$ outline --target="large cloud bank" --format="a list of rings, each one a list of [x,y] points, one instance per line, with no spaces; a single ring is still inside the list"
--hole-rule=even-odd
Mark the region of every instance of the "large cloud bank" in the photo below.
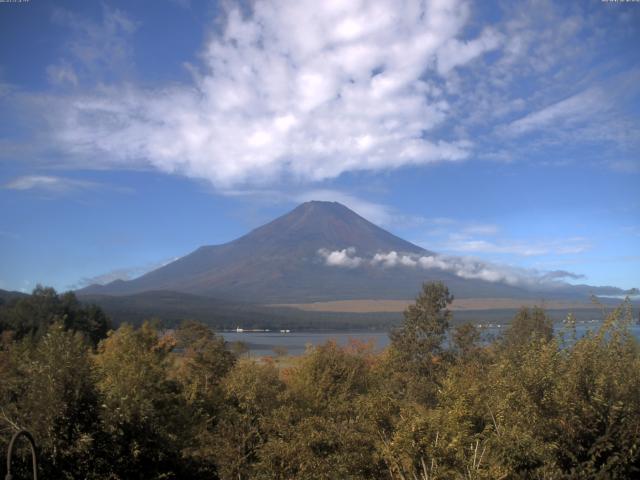
[[[583,276],[564,271],[541,271],[491,263],[468,257],[406,254],[393,251],[382,253],[378,253],[368,258],[358,256],[355,248],[351,247],[346,249],[331,251],[327,249],[319,249],[318,254],[323,260],[325,265],[332,267],[355,268],[362,266],[367,266],[383,268],[407,268],[436,269],[452,273],[462,278],[469,279],[478,279],[495,283],[503,283],[514,286],[532,287],[537,286],[551,286],[561,284],[567,279],[579,279]]]
[[[451,138],[440,138],[431,132],[448,118],[450,109],[443,87],[453,70],[498,47],[503,38],[489,27],[468,40],[462,36],[470,15],[466,1],[381,0],[373,2],[354,0],[264,0],[253,3],[249,14],[232,7],[227,13],[223,28],[207,42],[200,68],[193,67],[193,83],[151,90],[131,86],[115,87],[102,86],[97,94],[65,98],[56,110],[55,141],[67,152],[115,166],[147,166],[208,180],[222,188],[251,183],[260,184],[287,177],[305,181],[317,181],[338,176],[345,171],[389,169],[407,165],[460,160],[469,155],[469,143]]]

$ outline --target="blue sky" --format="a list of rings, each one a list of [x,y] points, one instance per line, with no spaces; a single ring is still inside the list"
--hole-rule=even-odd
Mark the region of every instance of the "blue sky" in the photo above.
[[[224,243],[310,199],[337,200],[398,235],[441,254],[474,259],[541,277],[551,272],[572,283],[640,288],[640,3],[588,1],[558,2],[375,1],[291,1],[221,2],[177,1],[34,1],[0,5],[0,288],[29,291],[39,282],[63,290],[119,278],[131,278],[207,244]]]

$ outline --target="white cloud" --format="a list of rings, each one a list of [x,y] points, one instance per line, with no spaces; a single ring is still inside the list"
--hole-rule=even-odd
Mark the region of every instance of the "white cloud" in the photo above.
[[[41,190],[53,193],[65,193],[73,190],[94,188],[97,184],[87,181],[55,176],[43,175],[29,175],[16,178],[3,186],[3,188],[14,190]]]
[[[441,256],[423,256],[418,259],[419,266],[425,269],[438,269],[450,272],[462,278],[469,279],[478,279],[494,283],[498,282],[514,286],[535,286],[544,283],[548,283],[558,278],[551,279],[535,270],[519,268],[491,263],[467,257]]]
[[[59,85],[69,84],[77,87],[78,82],[78,78],[76,73],[73,67],[69,64],[65,62],[60,63],[55,65],[49,65],[46,70],[49,81],[54,84]]]
[[[411,267],[415,267],[418,263],[413,257],[415,256],[398,254],[397,252],[393,251],[386,253],[379,253],[375,254],[371,261],[371,265],[381,265],[384,267],[394,267],[399,265]]]
[[[485,29],[478,38],[466,42],[462,42],[456,39],[450,39],[438,53],[438,71],[441,75],[445,75],[457,66],[468,62],[488,51],[494,50],[500,46],[504,39],[501,34],[492,29]]]
[[[391,0],[373,2],[347,1],[277,0],[254,2],[251,16],[245,16],[236,8],[230,9],[223,31],[211,37],[204,51],[202,68],[194,69],[194,84],[146,90],[129,86],[105,88],[91,95],[66,98],[57,103],[54,142],[67,153],[121,167],[149,165],[165,172],[206,179],[222,189],[241,184],[263,185],[285,177],[309,182],[334,178],[347,171],[393,169],[398,167],[466,159],[471,146],[470,141],[440,138],[431,132],[449,118],[450,104],[438,86],[439,78],[499,45],[502,37],[487,29],[476,39],[461,38],[469,15],[467,2],[460,0],[451,2],[406,0],[400,4]],[[130,32],[134,26],[113,13],[104,26]],[[74,48],[75,55],[92,62],[93,53]]]
[[[584,277],[571,272],[558,270],[550,271],[541,271],[534,269],[528,269],[488,262],[469,257],[446,256],[440,255],[418,255],[393,251],[387,252],[380,252],[369,258],[355,257],[355,249],[351,247],[343,250],[330,251],[326,249],[319,250],[319,255],[323,257],[327,266],[333,266],[353,268],[366,265],[374,267],[391,268],[421,268],[426,270],[435,269],[446,271],[465,279],[477,279],[495,283],[504,283],[512,286],[533,287],[551,287],[563,284],[565,279],[579,279]]]
[[[579,254],[592,248],[587,239],[580,237],[573,237],[543,242],[527,242],[507,241],[497,242],[474,238],[469,237],[465,235],[451,235],[449,240],[446,245],[446,250],[457,252],[476,253],[484,253],[511,254],[525,257],[547,255],[551,254],[558,255]]]
[[[333,266],[351,268],[355,268],[361,265],[363,259],[355,255],[357,249],[350,247],[345,249],[333,251],[330,251],[326,249],[319,249],[318,254],[323,257],[327,266]]]
[[[599,89],[592,88],[547,106],[541,109],[528,114],[521,118],[510,123],[505,129],[506,132],[513,135],[518,135],[552,126],[559,128],[569,123],[576,122],[585,123],[590,122],[594,116],[604,113],[610,106],[610,102]]]

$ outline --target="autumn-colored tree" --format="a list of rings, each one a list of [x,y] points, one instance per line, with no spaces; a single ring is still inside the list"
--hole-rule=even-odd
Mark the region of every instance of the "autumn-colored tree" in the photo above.
[[[97,386],[103,398],[102,415],[105,428],[112,440],[113,470],[117,478],[139,479],[180,478],[182,464],[181,452],[188,440],[185,435],[185,427],[189,425],[190,411],[177,382],[170,378],[171,352],[175,344],[174,337],[161,335],[149,322],[145,322],[138,330],[129,325],[123,325],[100,344],[95,360],[95,369],[97,377]]]
[[[225,392],[221,383],[236,362],[236,356],[227,349],[224,339],[213,332],[209,327],[197,322],[185,321],[175,332],[177,354],[174,359],[175,363],[172,375],[181,386],[181,390],[190,412],[190,419],[184,426],[191,440],[187,442],[182,454],[192,460],[193,468],[197,468],[202,475],[212,475],[216,471],[214,457],[215,430],[225,407]]]
[[[236,362],[236,356],[226,348],[226,344],[223,338],[217,335],[207,326],[198,322],[186,321],[175,331],[176,346],[181,352],[177,360],[176,379],[182,383],[187,401],[191,404],[196,404],[205,410],[207,405],[212,405],[220,399],[221,393],[218,388],[221,380],[226,375]]]
[[[612,312],[598,330],[579,339],[574,346],[563,351],[563,367],[553,395],[557,413],[553,423],[553,443],[557,445],[554,462],[565,477],[577,478],[633,478],[640,475],[640,346],[638,340],[628,331],[634,316],[628,302]]]
[[[473,323],[464,323],[454,328],[451,337],[451,341],[454,352],[459,359],[463,361],[469,360],[473,355],[477,355],[481,350],[480,342],[481,340],[481,332]]]
[[[268,440],[260,451],[258,478],[268,478],[331,479],[335,478],[354,479],[379,478],[384,469],[384,464],[376,453],[375,444],[377,440],[375,426],[367,414],[366,398],[369,388],[372,353],[370,347],[354,344],[343,349],[334,342],[328,342],[309,351],[285,376],[287,388],[284,405],[273,412],[267,423]]]
[[[221,479],[236,480],[255,478],[260,449],[267,440],[264,425],[265,420],[280,404],[280,397],[285,385],[280,381],[278,371],[272,363],[259,363],[249,360],[242,360],[231,370],[222,385],[225,397],[225,404],[216,427],[212,454],[216,461]]]
[[[89,346],[81,334],[66,331],[61,323],[56,323],[49,327],[46,333],[35,343],[27,339],[10,347],[3,352],[3,367],[0,376],[0,421],[2,433],[2,445],[6,446],[11,435],[19,429],[27,429],[36,438],[40,453],[41,475],[51,478],[101,478],[106,466],[100,455],[104,449],[103,439],[99,418],[99,398],[93,382],[89,357]]]

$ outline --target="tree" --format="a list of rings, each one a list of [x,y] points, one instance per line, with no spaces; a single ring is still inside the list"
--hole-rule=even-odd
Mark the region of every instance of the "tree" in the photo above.
[[[177,478],[185,474],[180,470],[185,466],[181,459],[181,451],[189,440],[185,430],[189,428],[190,410],[180,389],[179,383],[169,377],[172,360],[171,353],[176,342],[173,337],[161,334],[147,321],[138,329],[126,324],[110,334],[99,346],[95,361],[98,388],[103,398],[101,417],[112,442],[112,467],[118,478],[141,479]]]
[[[640,345],[628,329],[634,319],[629,302],[625,302],[622,306],[614,310],[595,334],[585,335],[565,352],[562,371],[552,395],[557,406],[551,441],[558,445],[555,461],[562,473],[573,478],[634,478],[640,476],[640,388]]]
[[[445,339],[452,313],[446,308],[453,302],[453,297],[446,286],[442,282],[424,283],[421,292],[414,304],[409,306],[404,312],[404,322],[400,328],[391,332],[390,366],[394,379],[390,379],[401,392],[405,391],[410,395],[424,402],[430,402],[434,400],[436,376],[443,358],[442,344]]]
[[[43,336],[51,325],[57,322],[63,324],[66,329],[80,332],[87,337],[94,346],[105,337],[111,327],[109,319],[97,305],[82,305],[72,291],[60,295],[52,288],[38,285],[29,296],[21,298],[4,307],[3,319],[0,326],[4,329],[13,331],[17,340],[26,336],[33,336],[37,338]]]
[[[453,331],[451,340],[453,348],[458,357],[463,360],[467,360],[471,356],[475,354],[480,350],[479,346],[479,342],[481,339],[481,334],[477,327],[470,323],[464,323],[464,324],[457,326]]]
[[[203,324],[191,321],[184,321],[175,333],[176,347],[182,351],[182,355],[179,355],[176,376],[183,385],[184,392],[188,403],[203,405],[215,403],[217,397],[221,396],[218,387],[221,380],[230,370],[236,362],[236,356],[227,349],[226,343],[222,337],[216,335],[210,328]]]
[[[506,348],[517,348],[527,344],[534,340],[550,341],[553,337],[553,323],[551,319],[542,308],[535,306],[531,309],[523,306],[513,319],[504,336],[503,343]]]
[[[299,479],[334,478],[357,479],[380,478],[384,465],[375,455],[376,432],[374,423],[369,419],[365,405],[370,382],[370,371],[373,355],[370,345],[354,343],[343,349],[334,342],[328,342],[311,350],[291,369],[285,372],[286,391],[284,405],[272,413],[266,422],[267,442],[260,448],[257,478]]]
[[[243,357],[246,353],[248,357],[249,352],[249,348],[247,344],[245,342],[241,341],[233,341],[235,342],[231,342],[230,346],[231,350],[238,358]]]
[[[212,445],[213,450],[212,454],[216,460],[220,479],[241,480],[255,477],[255,469],[260,449],[266,440],[263,422],[280,404],[280,396],[284,388],[279,378],[278,371],[272,363],[259,364],[250,360],[242,360],[232,369],[224,380],[223,387],[225,398],[225,405],[215,430],[215,439]]]
[[[182,393],[190,411],[189,421],[185,425],[185,434],[191,439],[183,451],[183,455],[192,460],[194,468],[197,467],[201,474],[212,476],[216,471],[213,456],[215,449],[211,446],[216,440],[214,433],[224,408],[225,394],[221,382],[237,362],[235,355],[229,351],[223,338],[217,335],[208,326],[192,321],[186,321],[175,331],[176,347],[180,353],[175,356],[175,364],[173,375],[180,384]]]
[[[4,444],[16,429],[27,429],[35,436],[40,453],[41,472],[45,477],[66,478],[103,478],[105,464],[101,455],[105,452],[99,418],[99,397],[92,380],[89,347],[81,333],[66,331],[61,323],[54,323],[35,344],[28,340],[13,345],[7,355],[4,374],[0,374],[2,415],[5,426],[10,427],[2,437]]]

